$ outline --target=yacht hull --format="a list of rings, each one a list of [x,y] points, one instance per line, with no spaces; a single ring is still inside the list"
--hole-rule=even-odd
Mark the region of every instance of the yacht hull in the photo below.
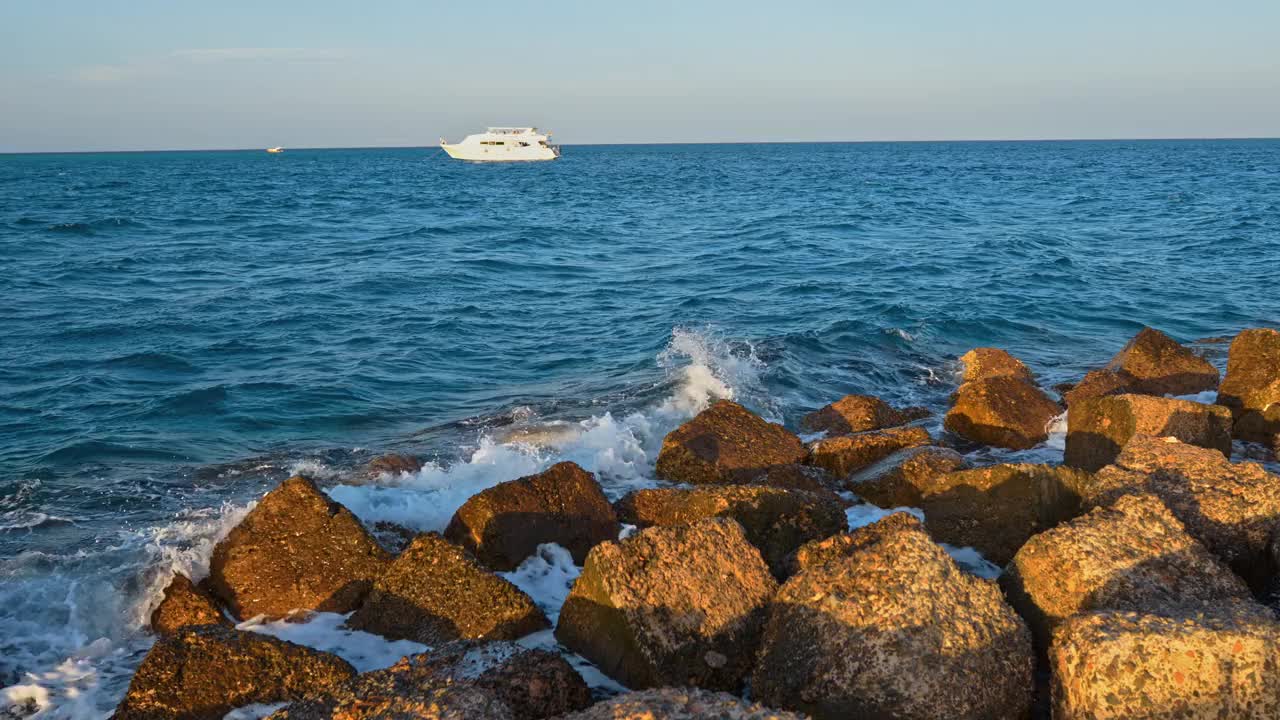
[[[494,146],[487,146],[471,144],[441,144],[442,149],[452,158],[460,160],[480,162],[531,162],[556,160],[559,156],[558,151],[552,148],[533,146],[528,147]]]

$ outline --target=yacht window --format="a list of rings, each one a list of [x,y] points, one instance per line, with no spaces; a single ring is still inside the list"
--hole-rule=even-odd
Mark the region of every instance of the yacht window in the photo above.
[[[525,142],[519,142],[520,146],[524,147],[528,147],[529,145],[529,143]]]
[[[539,145],[543,147],[547,147],[547,142],[545,141],[539,141]]]

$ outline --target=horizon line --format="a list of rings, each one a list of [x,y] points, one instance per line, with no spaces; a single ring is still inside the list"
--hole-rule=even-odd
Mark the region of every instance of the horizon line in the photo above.
[[[1280,140],[1280,136],[1170,136],[1163,137],[1000,138],[926,139],[864,140],[773,140],[705,141],[622,142],[558,143],[562,146],[575,147],[720,145],[875,144],[976,143],[1019,143],[1124,142],[1225,141],[1255,141]],[[0,151],[0,155],[129,154],[195,152],[236,152],[265,151],[266,147],[220,148],[89,149],[69,150],[26,150]],[[283,145],[285,151],[363,150],[396,149],[438,149],[438,144],[425,145],[352,145],[314,146],[290,148]]]

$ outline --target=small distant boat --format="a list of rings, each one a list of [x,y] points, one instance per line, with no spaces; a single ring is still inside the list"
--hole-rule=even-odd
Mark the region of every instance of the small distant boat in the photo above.
[[[278,146],[276,147],[267,148],[266,152],[271,153],[280,153],[284,152],[284,148]]]
[[[549,144],[550,133],[541,133],[535,127],[490,127],[483,133],[469,135],[459,143],[450,144],[442,137],[440,141],[442,149],[452,158],[461,160],[486,162],[541,161],[554,160],[561,156],[559,146]]]

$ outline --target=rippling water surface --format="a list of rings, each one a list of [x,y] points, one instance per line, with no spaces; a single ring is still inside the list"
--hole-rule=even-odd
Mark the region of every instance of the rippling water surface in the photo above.
[[[954,357],[975,345],[1000,345],[1021,356],[1051,385],[1103,362],[1145,324],[1188,342],[1280,322],[1280,141],[1189,141],[568,147],[558,163],[484,166],[451,162],[435,149],[0,156],[0,628],[0,682],[10,698],[61,716],[101,714],[112,706],[149,641],[139,628],[172,568],[202,574],[212,541],[255,498],[291,471],[309,471],[366,520],[391,519],[434,530],[474,491],[570,457],[598,472],[613,495],[650,482],[661,435],[714,397],[732,396],[773,419],[793,423],[803,412],[855,390],[942,410],[954,385]],[[414,452],[434,460],[419,474],[364,483],[352,469],[385,449]],[[1221,366],[1226,345],[1203,341],[1196,346]]]

